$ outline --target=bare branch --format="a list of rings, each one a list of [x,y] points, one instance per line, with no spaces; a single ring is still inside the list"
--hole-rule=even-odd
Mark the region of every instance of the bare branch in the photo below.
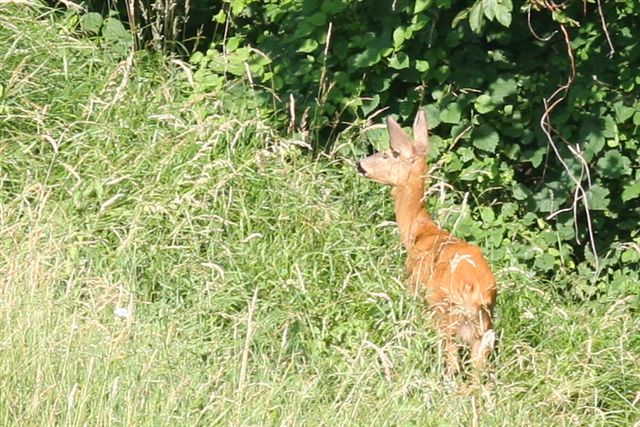
[[[575,60],[571,46],[571,40],[565,24],[559,23],[559,27],[563,35],[569,61],[569,74],[565,83],[561,85],[548,97],[543,99],[544,111],[540,120],[540,125],[549,145],[569,177],[575,186],[573,202],[571,207],[574,217],[574,227],[576,227],[576,239],[579,243],[579,237],[577,232],[578,212],[578,203],[581,202],[586,215],[590,246],[594,257],[597,272],[599,268],[599,260],[597,254],[590,212],[587,192],[591,185],[591,181],[587,161],[579,150],[571,148],[571,144],[567,144],[572,154],[579,160],[581,167],[580,177],[576,177],[571,169],[562,156],[554,140],[553,134],[559,133],[552,127],[551,114],[558,105],[565,101],[569,90],[575,79],[576,73]],[[560,7],[551,1],[546,0],[540,3],[552,13]],[[548,219],[555,217],[559,213],[567,211],[567,209],[562,209],[549,215]],[[587,189],[582,185],[585,174],[587,178]],[[560,138],[565,142],[564,138]]]
[[[542,37],[537,34],[533,28],[531,22],[531,5],[527,10],[527,22],[530,32],[537,40],[546,42],[552,38],[554,37],[557,32],[557,31],[552,32],[549,36],[545,37]]]
[[[609,53],[608,57],[611,58],[615,54],[615,50],[611,40],[603,13],[600,0],[597,0],[597,6],[598,12],[601,22],[602,28],[607,40],[607,42],[609,46]]]

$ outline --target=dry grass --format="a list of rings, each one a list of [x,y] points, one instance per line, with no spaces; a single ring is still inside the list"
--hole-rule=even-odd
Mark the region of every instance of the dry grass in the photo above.
[[[0,100],[0,372],[0,424],[5,425],[332,425],[635,425],[640,417],[639,319],[632,299],[601,300],[575,304],[557,295],[557,283],[540,283],[528,272],[497,266],[501,290],[497,311],[498,347],[488,381],[476,391],[443,380],[437,337],[418,303],[407,296],[400,283],[402,255],[393,226],[385,225],[392,211],[383,189],[358,179],[349,164],[331,159],[309,160],[295,143],[279,138],[242,98],[213,94],[210,99],[191,100],[184,71],[141,55],[131,62],[70,36],[64,21],[40,10],[7,5],[0,10],[0,78],[6,93]]]

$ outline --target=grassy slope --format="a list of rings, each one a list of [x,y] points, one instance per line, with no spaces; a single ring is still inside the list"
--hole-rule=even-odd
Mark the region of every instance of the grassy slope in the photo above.
[[[25,7],[0,6],[0,81],[5,89],[0,108],[0,425],[472,425],[632,425],[640,419],[639,319],[625,300],[573,305],[557,296],[554,284],[539,283],[530,272],[497,267],[501,290],[496,322],[500,340],[492,375],[480,390],[466,392],[443,382],[436,337],[418,304],[401,290],[402,254],[393,226],[384,221],[392,217],[386,190],[357,178],[348,163],[327,159],[311,162],[291,140],[281,138],[238,97],[218,93],[196,101],[187,99],[188,82],[182,69],[142,55],[129,62],[69,35],[65,21]],[[115,308],[127,308],[132,314],[128,319],[114,316]]]

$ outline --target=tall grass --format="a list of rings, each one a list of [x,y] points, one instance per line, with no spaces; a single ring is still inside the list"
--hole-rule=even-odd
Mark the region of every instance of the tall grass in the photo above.
[[[357,178],[349,160],[330,157],[310,160],[294,140],[280,137],[251,106],[251,95],[216,93],[197,99],[190,96],[189,78],[182,67],[142,53],[124,59],[73,34],[71,24],[41,8],[5,5],[0,10],[0,80],[4,88],[0,113],[0,425],[514,425],[634,425],[640,418],[640,321],[630,298],[576,304],[559,297],[556,289],[566,285],[560,276],[553,284],[537,281],[533,272],[496,264],[500,287],[497,315],[499,345],[484,385],[469,390],[462,377],[452,384],[444,381],[438,339],[420,303],[407,296],[402,287],[402,255],[386,190]]]

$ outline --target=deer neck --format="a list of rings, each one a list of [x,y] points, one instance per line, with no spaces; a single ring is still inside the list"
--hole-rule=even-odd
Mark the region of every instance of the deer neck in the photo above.
[[[394,199],[396,221],[402,241],[407,251],[411,251],[417,236],[426,232],[431,228],[437,228],[426,211],[423,205],[423,201],[425,181],[424,173],[411,175],[405,183],[396,186],[392,191],[392,195]]]

